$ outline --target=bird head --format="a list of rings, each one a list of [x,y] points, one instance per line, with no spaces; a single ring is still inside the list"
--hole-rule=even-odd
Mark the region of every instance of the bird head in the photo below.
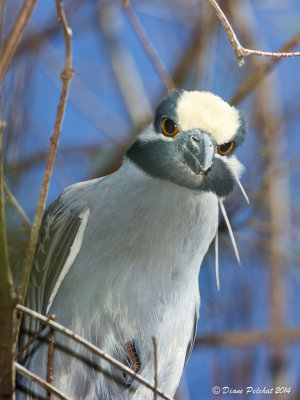
[[[150,175],[154,177],[169,181],[192,190],[213,192],[219,197],[226,197],[233,189],[235,179],[239,179],[243,167],[234,154],[236,149],[245,139],[245,122],[242,114],[219,97],[209,92],[175,90],[169,92],[161,101],[156,110],[154,121],[140,134],[137,140],[127,152],[128,157],[140,168]]]

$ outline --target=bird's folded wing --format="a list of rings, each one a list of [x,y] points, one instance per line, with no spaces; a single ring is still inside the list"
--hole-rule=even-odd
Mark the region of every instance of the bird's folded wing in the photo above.
[[[50,205],[43,218],[29,283],[26,306],[45,315],[48,312],[60,286],[75,260],[80,250],[82,243],[90,212],[89,207],[79,206],[73,207],[69,204],[62,201],[61,196]],[[28,317],[24,317],[23,322],[23,331],[33,333],[39,329],[38,324]]]

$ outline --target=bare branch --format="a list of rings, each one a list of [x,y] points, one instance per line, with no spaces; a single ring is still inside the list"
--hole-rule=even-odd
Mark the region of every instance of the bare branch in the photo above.
[[[48,383],[44,380],[42,379],[38,376],[32,373],[25,368],[21,365],[19,363],[15,362],[15,367],[18,372],[22,375],[30,379],[34,382],[35,382],[39,385],[44,388],[49,392],[53,393],[54,394],[58,397],[63,400],[72,400],[71,398],[60,391],[52,385]]]
[[[122,0],[122,4],[126,12],[128,18],[137,36],[149,57],[154,67],[158,73],[167,89],[174,89],[176,86],[166,69],[149,39],[141,24],[136,16],[133,12],[130,6],[130,2],[127,0]]]
[[[9,202],[16,212],[20,217],[24,225],[29,232],[31,231],[31,226],[32,228],[31,222],[29,218],[8,187],[4,181],[4,190],[9,201]]]
[[[68,25],[64,11],[61,4],[61,0],[56,0],[57,11],[63,28],[66,49],[65,52],[65,70],[61,73],[62,87],[56,118],[55,124],[52,136],[50,140],[51,141],[46,163],[46,167],[39,200],[37,207],[30,239],[29,246],[26,257],[20,288],[20,299],[24,303],[31,267],[33,260],[43,213],[45,206],[51,176],[53,168],[60,134],[69,90],[70,83],[74,72],[71,61],[71,40],[72,32]]]
[[[244,58],[250,55],[254,55],[271,57],[280,58],[293,57],[300,56],[300,52],[267,52],[259,50],[255,50],[246,48],[241,45],[232,27],[227,18],[218,4],[215,0],[208,0],[208,1],[216,13],[218,18],[222,24],[226,32],[231,45],[237,56],[239,66],[242,66],[244,63]]]
[[[0,398],[12,398],[15,386],[15,374],[13,362],[13,357],[15,350],[16,312],[15,314],[16,295],[9,263],[5,217],[4,193],[3,189],[4,185],[3,162],[2,157],[2,133],[5,126],[4,122],[0,120],[0,261],[0,345]]]
[[[24,351],[34,343],[42,332],[47,328],[47,325],[43,325],[28,341],[18,352],[15,357],[15,361],[16,360],[24,353]]]
[[[2,147],[2,136],[3,130],[7,124],[3,121],[0,121],[0,246],[1,264],[0,274],[1,280],[4,286],[8,282],[12,282],[12,278],[10,272],[7,244],[6,230],[5,215],[4,192],[4,175],[3,170]]]
[[[25,0],[25,1],[21,10],[9,35],[4,46],[3,54],[1,55],[0,64],[0,81],[1,83],[6,73],[10,63],[14,55],[24,30],[29,20],[35,6],[38,0]]]
[[[231,45],[237,56],[239,64],[241,67],[244,63],[243,57],[244,57],[243,53],[243,49],[238,40],[233,29],[232,28],[227,18],[218,4],[215,0],[208,0],[208,1],[216,13],[226,32]]]
[[[245,56],[254,55],[270,57],[283,58],[295,57],[300,56],[300,52],[269,52],[258,50],[243,48],[242,47],[242,51],[244,58]]]
[[[154,385],[155,389],[154,392],[154,400],[157,400],[157,396],[158,378],[158,366],[157,349],[157,342],[155,337],[152,337],[154,354]]]
[[[52,384],[53,382],[53,365],[54,345],[54,329],[50,329],[49,342],[48,352],[47,367],[47,383]],[[52,392],[48,390],[47,395],[47,400],[52,400]],[[56,315],[54,314],[52,315],[51,315],[50,319],[54,321],[56,320]]]
[[[127,375],[131,376],[132,378],[151,390],[155,392],[155,388],[153,385],[140,375],[135,373],[132,369],[127,367],[122,363],[115,359],[93,344],[89,342],[85,339],[76,334],[69,329],[55,322],[44,316],[21,305],[17,305],[17,310],[31,316],[31,317],[40,321],[75,341],[83,346],[103,359]],[[159,389],[158,388],[156,391],[158,395],[162,398],[166,400],[174,400]]]
[[[59,22],[62,24],[65,42],[65,48],[66,46],[65,55],[66,56],[65,63],[65,70],[62,72],[61,77],[63,81],[63,82],[67,80],[68,84],[73,75],[75,71],[72,65],[71,41],[72,35],[72,31],[68,24],[64,10],[62,4],[62,0],[55,0],[56,2],[57,11],[59,18]]]

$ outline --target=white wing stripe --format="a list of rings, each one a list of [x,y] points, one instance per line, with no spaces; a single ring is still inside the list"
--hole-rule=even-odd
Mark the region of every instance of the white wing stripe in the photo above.
[[[85,231],[90,214],[90,209],[88,208],[82,212],[78,217],[82,220],[79,228],[72,245],[70,249],[69,255],[55,284],[51,294],[49,298],[46,310],[46,314],[47,314],[60,287],[65,277],[69,271],[77,256],[81,248]]]

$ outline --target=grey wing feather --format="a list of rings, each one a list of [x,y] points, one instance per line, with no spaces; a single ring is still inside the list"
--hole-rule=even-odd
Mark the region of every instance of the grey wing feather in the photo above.
[[[194,345],[196,336],[197,326],[199,315],[199,310],[198,312],[199,307],[197,307],[195,311],[194,317],[194,321],[192,333],[191,339],[188,344],[187,349],[184,366],[186,366],[187,363],[192,352]]]
[[[45,314],[47,310],[47,306],[59,279],[61,281],[61,275],[72,250],[72,246],[81,227],[83,220],[82,216],[85,211],[89,211],[88,207],[80,206],[73,207],[63,202],[61,196],[51,204],[43,217],[37,247],[30,277],[26,302],[26,306],[40,313]],[[20,349],[24,343],[28,340],[27,332],[35,333],[39,328],[39,324],[34,320],[26,316],[23,316],[22,326],[23,336],[20,341],[19,345]],[[76,256],[81,248],[81,243],[80,243],[77,250]]]
[[[82,222],[81,214],[84,208],[73,208],[65,204],[58,198],[48,209],[43,218],[37,248],[30,278],[28,297],[28,305],[37,312],[45,313],[48,302],[55,285],[70,254],[72,246]],[[34,291],[34,296],[31,295]]]

